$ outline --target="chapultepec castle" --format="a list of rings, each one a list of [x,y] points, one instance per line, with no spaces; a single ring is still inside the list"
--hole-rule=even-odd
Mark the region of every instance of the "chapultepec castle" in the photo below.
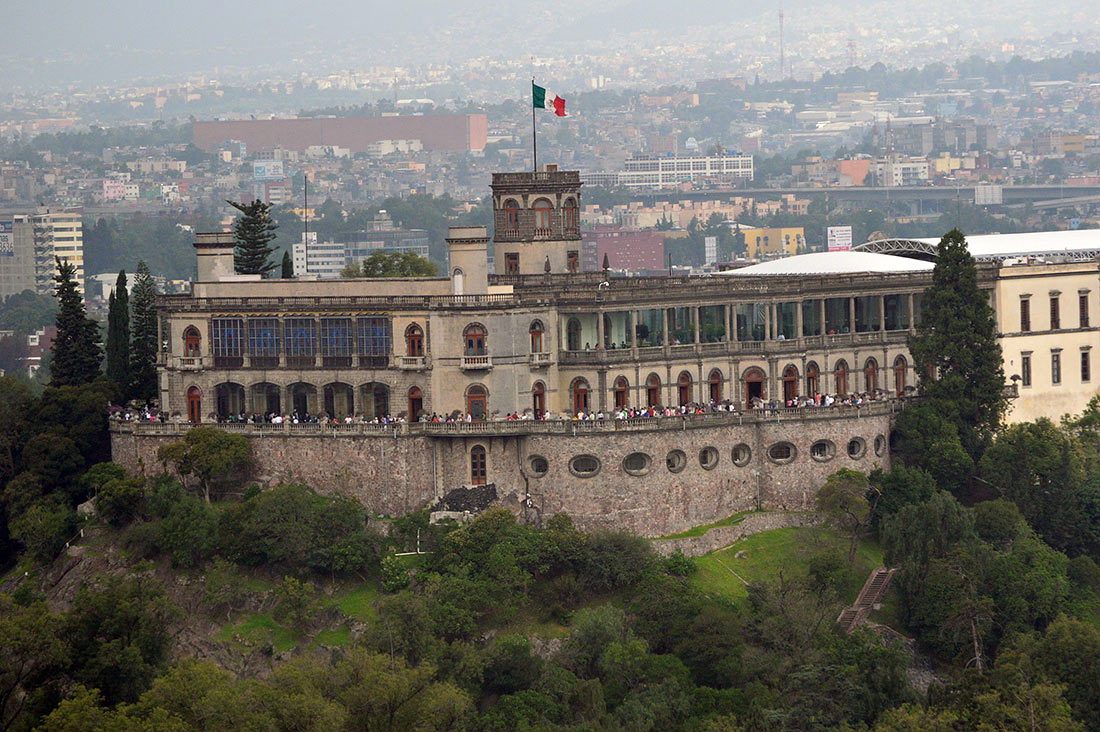
[[[234,274],[232,234],[197,235],[198,278],[188,295],[161,296],[160,401],[173,418],[166,424],[121,424],[111,433],[115,460],[132,468],[155,465],[157,446],[177,440],[194,424],[216,423],[250,437],[261,482],[301,480],[322,490],[350,492],[376,514],[397,515],[437,504],[440,498],[472,485],[533,523],[565,511],[583,528],[621,527],[649,537],[670,534],[751,508],[809,510],[825,477],[843,466],[864,471],[890,465],[891,424],[918,380],[906,340],[921,319],[921,293],[930,284],[934,246],[927,240],[880,239],[851,251],[801,255],[698,277],[619,277],[580,271],[580,174],[545,165],[540,171],[493,175],[494,271],[490,271],[486,228],[451,228],[448,277],[408,279],[277,280]],[[1015,422],[1079,411],[1098,390],[1092,355],[1100,349],[1100,231],[972,237],[968,242],[995,310]],[[324,415],[321,423],[224,420],[272,414]],[[623,417],[623,409],[673,408],[677,416]],[[457,422],[430,418],[458,414]],[[605,419],[575,419],[582,412]]]

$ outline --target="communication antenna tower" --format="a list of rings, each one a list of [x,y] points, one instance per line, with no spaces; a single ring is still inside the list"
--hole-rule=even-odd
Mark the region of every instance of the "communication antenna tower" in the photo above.
[[[784,13],[781,6],[780,7],[778,15],[779,23],[779,62],[781,79],[785,78],[784,38],[783,28],[784,18]]]
[[[855,42],[853,38],[849,38],[847,42],[848,58],[848,66],[851,68],[856,66],[856,59]]]

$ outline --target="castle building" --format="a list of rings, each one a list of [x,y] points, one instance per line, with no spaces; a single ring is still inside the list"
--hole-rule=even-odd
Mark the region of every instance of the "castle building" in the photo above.
[[[580,272],[579,175],[548,166],[536,172],[493,175],[495,273],[489,273],[485,227],[451,228],[447,277],[414,279],[268,280],[233,274],[232,234],[197,235],[198,277],[189,294],[160,297],[162,351],[158,367],[160,403],[174,418],[168,425],[128,425],[112,435],[116,462],[152,464],[157,446],[177,438],[190,426],[256,415],[323,415],[328,424],[224,424],[251,436],[263,475],[353,492],[375,513],[397,514],[424,507],[464,485],[492,484],[497,499],[533,520],[566,510],[584,527],[617,526],[651,536],[671,533],[752,507],[808,509],[825,477],[840,467],[888,468],[890,424],[918,379],[906,341],[920,322],[922,291],[931,283],[932,262],[868,250],[806,254],[703,277],[609,277],[607,272]],[[1086,355],[1100,345],[1097,262],[1091,260],[1063,263],[981,262],[978,279],[997,311],[1008,375],[1024,396],[1023,418],[1082,409],[1096,389]],[[615,420],[621,409],[713,404],[729,407],[694,416]],[[1021,303],[1056,297],[1048,309],[1054,320],[1018,322]],[[861,405],[789,407],[825,395],[866,395]],[[432,422],[430,415],[460,415],[459,422]],[[607,415],[604,421],[573,419],[581,412]],[[384,416],[400,418],[397,424],[374,423]],[[500,419],[512,414],[550,419]]]

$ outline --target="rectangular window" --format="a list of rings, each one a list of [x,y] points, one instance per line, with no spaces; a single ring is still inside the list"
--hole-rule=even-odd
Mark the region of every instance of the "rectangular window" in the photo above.
[[[1080,356],[1081,382],[1089,382],[1091,378],[1091,374],[1090,351],[1081,351]]]
[[[348,318],[321,318],[321,339],[320,344],[323,366],[330,368],[350,367],[353,353],[353,333],[352,320]]]
[[[1050,299],[1050,329],[1055,330],[1060,329],[1060,317],[1059,298],[1053,295]]]
[[[1028,354],[1021,356],[1021,381],[1023,386],[1031,386],[1032,381],[1031,374],[1031,356]]]
[[[1031,330],[1030,311],[1030,299],[1021,299],[1020,304],[1020,330],[1023,332],[1028,332]]]
[[[317,330],[316,321],[311,318],[286,318],[284,322],[285,343],[287,358],[287,367],[292,368],[308,368],[315,366],[315,357],[317,345]]]
[[[276,368],[279,364],[279,324],[277,318],[250,318],[247,323],[248,337],[248,351],[250,358],[250,366],[256,368]]]
[[[571,273],[575,273],[579,271],[579,256],[578,251],[567,251],[567,271]]]
[[[385,368],[388,364],[390,354],[392,350],[392,325],[390,319],[385,317],[360,317],[357,324],[357,341],[360,367]]]
[[[1090,320],[1089,317],[1089,293],[1081,293],[1079,296],[1079,327],[1088,329]]]
[[[1055,352],[1051,354],[1051,383],[1056,385],[1061,383],[1061,369],[1060,352]]]
[[[519,275],[519,253],[506,253],[505,258],[505,262],[506,274],[511,275]]]
[[[240,368],[243,364],[242,337],[243,329],[243,320],[238,318],[213,318],[211,322],[212,326],[212,351],[215,367],[230,368]]]

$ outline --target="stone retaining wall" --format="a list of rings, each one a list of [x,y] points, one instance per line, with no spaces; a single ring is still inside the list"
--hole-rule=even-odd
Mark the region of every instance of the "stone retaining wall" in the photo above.
[[[728,546],[744,538],[767,531],[783,528],[799,528],[819,525],[821,521],[820,515],[813,513],[755,513],[746,515],[737,525],[714,527],[701,536],[675,539],[655,540],[652,543],[657,552],[666,556],[679,551],[690,557],[697,557]]]

